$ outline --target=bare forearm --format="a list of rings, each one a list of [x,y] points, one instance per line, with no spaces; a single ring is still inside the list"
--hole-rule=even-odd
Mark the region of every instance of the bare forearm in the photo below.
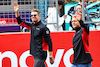
[[[54,62],[54,58],[53,60],[52,53],[54,52],[50,51],[49,50],[49,55],[50,63],[53,64]]]
[[[18,12],[15,12],[15,16],[16,18],[20,16],[19,14],[19,10]]]
[[[53,52],[51,51],[49,51],[49,57],[52,57]]]

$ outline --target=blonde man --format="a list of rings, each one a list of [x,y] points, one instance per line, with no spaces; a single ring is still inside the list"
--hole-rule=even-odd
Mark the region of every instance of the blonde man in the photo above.
[[[42,23],[40,20],[40,11],[36,9],[32,9],[31,14],[31,19],[33,23],[27,23],[22,21],[19,14],[19,7],[17,3],[16,2],[12,5],[14,6],[15,15],[19,25],[22,26],[26,27],[31,30],[31,34],[30,49],[30,53],[34,58],[35,62],[34,67],[45,67],[45,64],[44,63],[47,57],[47,49],[44,47],[47,47],[48,44],[49,48],[49,53],[50,63],[53,64],[54,62],[52,55],[52,43],[50,35],[50,32],[48,28],[43,24]],[[45,42],[47,43],[44,43]]]

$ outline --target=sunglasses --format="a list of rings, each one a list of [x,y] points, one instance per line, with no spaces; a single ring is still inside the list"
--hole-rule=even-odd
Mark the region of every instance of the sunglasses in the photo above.
[[[31,17],[34,17],[32,16],[36,17],[38,15],[35,14],[30,16]]]

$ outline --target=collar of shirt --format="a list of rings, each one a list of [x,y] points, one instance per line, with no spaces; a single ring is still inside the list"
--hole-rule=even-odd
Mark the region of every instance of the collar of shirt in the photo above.
[[[75,30],[76,32],[76,33],[82,28],[80,27]]]
[[[40,20],[39,22],[38,22],[35,24],[33,25],[35,26],[39,25],[41,22]]]

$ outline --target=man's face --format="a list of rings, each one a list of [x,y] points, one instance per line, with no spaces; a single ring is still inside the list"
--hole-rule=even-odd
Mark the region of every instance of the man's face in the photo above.
[[[79,22],[76,18],[72,17],[72,27],[75,29],[79,28],[80,27],[81,27]]]
[[[62,7],[63,6],[58,4],[58,9],[59,11]]]
[[[81,5],[77,5],[75,10],[77,11],[78,9],[80,13],[81,11],[82,13],[82,9]]]
[[[84,5],[86,8],[87,4],[87,0],[84,0]],[[82,5],[82,2],[79,3]]]
[[[40,21],[40,15],[36,12],[31,12],[31,20],[35,22],[35,23]]]
[[[84,5],[86,8],[87,4],[87,0],[84,0]]]

